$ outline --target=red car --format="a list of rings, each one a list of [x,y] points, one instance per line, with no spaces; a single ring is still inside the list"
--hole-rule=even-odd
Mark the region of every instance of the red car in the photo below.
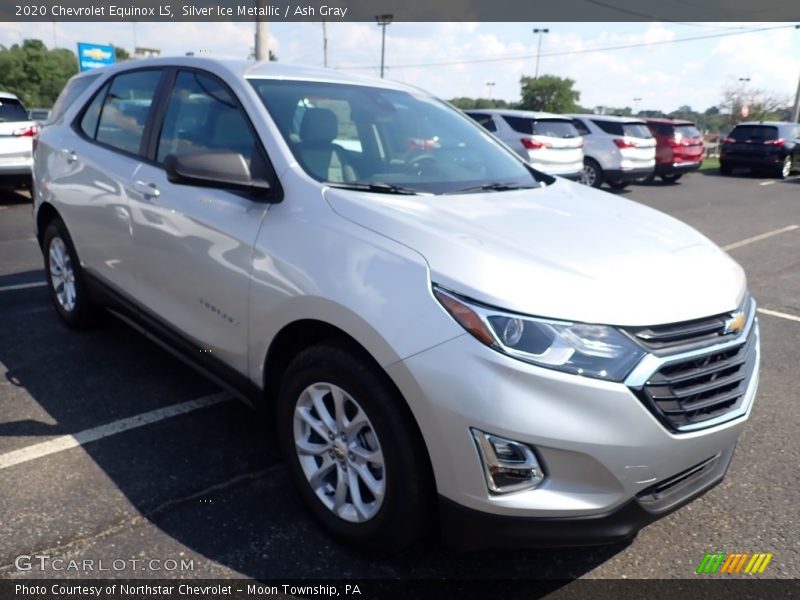
[[[686,172],[697,170],[701,166],[704,156],[704,143],[702,135],[693,123],[689,121],[661,118],[647,118],[646,123],[657,142],[656,153],[656,165],[654,175],[659,175],[664,182],[675,182]]]

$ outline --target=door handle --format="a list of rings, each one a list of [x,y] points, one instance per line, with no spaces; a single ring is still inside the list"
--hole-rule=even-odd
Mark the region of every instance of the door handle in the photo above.
[[[65,158],[68,164],[77,161],[77,156],[74,150],[68,149],[61,149],[61,153]]]
[[[138,180],[134,182],[134,189],[138,192],[147,197],[157,197],[161,194],[155,183]]]

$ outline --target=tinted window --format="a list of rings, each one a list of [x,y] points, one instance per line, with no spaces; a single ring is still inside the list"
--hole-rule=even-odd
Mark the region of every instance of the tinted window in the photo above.
[[[648,127],[654,135],[665,136],[671,136],[675,133],[672,125],[664,123],[648,123]]]
[[[15,99],[0,98],[0,122],[24,121],[28,121],[29,119],[27,111],[19,101]]]
[[[578,132],[581,136],[586,136],[591,134],[591,130],[579,119],[573,119],[572,122]]]
[[[321,181],[367,184],[389,184],[436,194],[451,193],[493,183],[501,183],[505,186],[537,186],[531,173],[516,156],[480,129],[465,121],[462,115],[448,105],[425,94],[365,86],[331,83],[265,79],[252,79],[251,83],[262,100],[299,163],[309,175]]]
[[[160,163],[169,154],[178,153],[190,150],[215,150],[232,151],[242,154],[249,165],[251,160],[255,143],[255,138],[246,118],[235,99],[224,85],[214,77],[194,72],[183,71],[178,74],[171,95],[158,143],[157,159]]]
[[[486,129],[491,132],[496,132],[497,128],[495,123],[491,115],[486,114],[472,113],[467,113],[469,117],[470,117]]]
[[[95,140],[127,152],[138,154],[147,118],[161,74],[160,70],[146,70],[121,74],[114,78],[101,109]]]
[[[61,117],[63,114],[88,87],[96,80],[99,75],[89,75],[70,80],[59,95],[54,105],[49,117],[49,121],[54,121]]]
[[[573,124],[568,119],[538,119],[527,117],[507,116],[503,114],[503,118],[516,132],[531,135],[537,135],[561,138],[571,138],[578,137],[579,133]]]
[[[109,86],[106,84],[93,98],[89,105],[85,110],[80,123],[80,128],[87,137],[94,139],[97,133],[97,126],[100,114]]]
[[[774,126],[750,125],[739,125],[734,128],[730,135],[735,141],[761,141],[777,139],[779,137],[778,128]]]

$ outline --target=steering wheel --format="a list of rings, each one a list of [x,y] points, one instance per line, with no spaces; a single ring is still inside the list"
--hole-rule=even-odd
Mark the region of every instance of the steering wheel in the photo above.
[[[417,175],[422,175],[425,171],[438,162],[436,158],[429,153],[423,153],[412,154],[407,160],[404,166],[404,171],[410,173]]]

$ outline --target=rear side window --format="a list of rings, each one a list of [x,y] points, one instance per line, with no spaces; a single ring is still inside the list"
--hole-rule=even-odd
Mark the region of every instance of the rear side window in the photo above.
[[[214,77],[190,71],[181,71],[176,80],[169,101],[166,115],[158,143],[157,160],[162,163],[166,155],[194,150],[220,150],[241,153],[249,165],[256,140],[246,118],[235,99],[224,85]]]
[[[15,99],[0,98],[0,122],[28,121],[29,117],[27,111],[19,101]]]
[[[674,129],[672,125],[664,123],[648,123],[648,127],[654,135],[665,136],[672,136],[674,133]]]
[[[161,70],[147,70],[121,74],[114,78],[104,99],[100,112],[95,139],[100,142],[123,151],[136,154],[140,147],[148,114],[161,76]]]
[[[740,142],[751,141],[764,141],[777,139],[779,136],[778,128],[774,126],[752,125],[739,125],[734,128],[730,135],[733,139]]]
[[[591,130],[579,119],[573,119],[572,122],[578,132],[582,136],[586,136],[591,134]]]
[[[99,74],[85,76],[70,80],[59,95],[54,105],[49,117],[48,122],[54,121],[61,117],[63,114],[75,101],[99,76]]]
[[[491,132],[497,132],[497,127],[491,115],[486,114],[474,113],[468,113],[468,116],[478,123],[486,129]]]

